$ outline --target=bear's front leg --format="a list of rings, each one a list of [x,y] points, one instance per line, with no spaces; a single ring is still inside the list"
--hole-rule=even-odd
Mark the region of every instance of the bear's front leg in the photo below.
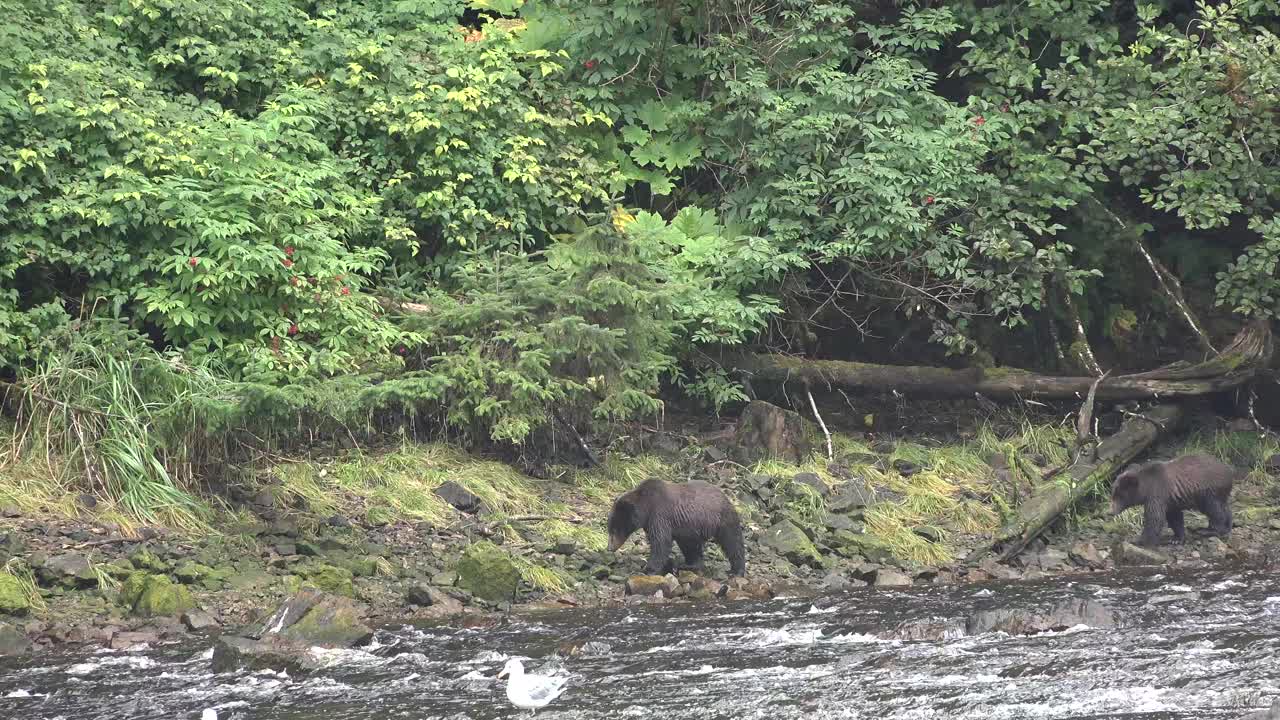
[[[1145,547],[1152,547],[1157,546],[1166,521],[1166,499],[1158,498],[1145,503],[1143,517],[1144,525],[1138,544]]]
[[[663,574],[666,570],[671,553],[673,541],[670,528],[663,525],[656,525],[645,530],[650,549],[648,561],[645,570],[646,574],[653,575]]]

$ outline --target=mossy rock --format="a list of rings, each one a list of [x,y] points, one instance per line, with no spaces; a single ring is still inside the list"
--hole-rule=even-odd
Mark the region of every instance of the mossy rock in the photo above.
[[[146,617],[173,616],[194,608],[196,603],[189,589],[174,582],[166,576],[135,572],[125,582],[121,590],[121,602],[136,615]]]
[[[766,531],[763,542],[795,565],[806,565],[816,568],[824,568],[825,562],[816,547],[805,532],[794,523],[786,519],[777,523]]]
[[[513,600],[518,587],[521,575],[509,554],[490,542],[484,541],[470,545],[458,562],[455,569],[458,575],[458,585],[481,599],[496,603]]]
[[[129,555],[129,560],[135,569],[160,573],[166,572],[171,567],[169,563],[161,559],[154,553],[145,547],[141,547]]]
[[[0,614],[19,616],[26,615],[30,610],[30,600],[21,581],[13,575],[7,572],[0,572]]]
[[[334,594],[349,597],[355,597],[356,593],[351,570],[327,564],[319,564],[304,569],[301,573],[307,584],[320,590]]]
[[[196,584],[211,573],[213,569],[206,566],[195,562],[187,561],[175,569],[173,574],[178,581],[187,584]]]

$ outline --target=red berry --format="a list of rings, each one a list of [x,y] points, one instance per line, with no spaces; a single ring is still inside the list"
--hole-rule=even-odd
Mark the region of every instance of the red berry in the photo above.
[[[291,336],[298,334],[299,329],[297,324],[291,324],[287,333]]]
[[[407,350],[404,346],[397,348],[397,352],[402,355],[406,354]]]
[[[973,121],[976,126],[982,126],[985,122],[985,118],[982,116],[976,116]]]
[[[584,63],[584,66],[588,69],[592,69],[594,68],[596,64],[594,60],[589,60]]]
[[[350,289],[346,287],[343,287],[340,292],[341,295],[346,296],[350,294]]]
[[[295,252],[295,248],[292,246],[288,246],[284,248],[285,255],[292,256]]]
[[[285,258],[283,262],[284,267],[288,268],[293,266],[293,264],[294,264],[292,260]]]
[[[291,285],[296,286],[294,287],[298,286],[299,282],[299,278],[296,276],[294,276],[290,278]]]
[[[199,258],[195,257],[190,257],[188,262],[189,266],[193,267],[193,268],[197,266],[199,262]]]
[[[934,196],[929,195],[931,196],[926,196],[924,199],[924,204],[928,205],[932,204],[936,201],[935,200]]]

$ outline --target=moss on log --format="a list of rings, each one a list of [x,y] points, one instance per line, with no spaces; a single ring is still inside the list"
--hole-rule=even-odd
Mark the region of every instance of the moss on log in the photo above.
[[[756,381],[808,383],[811,387],[834,386],[849,389],[882,392],[894,390],[907,394],[971,396],[975,393],[998,399],[1028,398],[1055,399],[1085,398],[1098,378],[1086,376],[1074,377],[1047,376],[1015,368],[976,368],[959,370],[924,366],[899,366],[832,360],[813,360],[788,356],[756,354],[744,357],[730,364]],[[1199,363],[1178,363],[1143,373],[1109,376],[1097,384],[1097,399],[1124,400],[1200,396],[1234,388],[1251,380],[1268,365],[1272,354],[1272,340],[1269,322],[1255,321],[1244,327],[1231,344],[1218,355]]]

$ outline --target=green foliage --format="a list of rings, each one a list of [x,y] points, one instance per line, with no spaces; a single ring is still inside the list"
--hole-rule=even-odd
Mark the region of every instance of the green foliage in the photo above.
[[[436,296],[430,314],[408,320],[409,326],[432,341],[424,352],[425,371],[442,379],[446,387],[441,399],[451,425],[486,431],[492,439],[518,442],[549,421],[560,407],[576,416],[614,421],[658,412],[660,405],[655,396],[662,376],[673,369],[673,348],[677,327],[671,300],[672,290],[680,287],[664,272],[660,245],[632,238],[626,230],[624,213],[616,213],[613,221],[579,225],[575,234],[551,246],[542,257],[508,253],[476,257],[458,272],[456,294]]]
[[[1131,7],[1102,2],[871,4],[846,0],[784,0],[751,9],[725,0],[552,0],[535,4],[511,0],[261,0],[0,0],[0,368],[65,403],[124,413],[92,428],[94,484],[121,496],[187,491],[174,448],[208,447],[207,433],[307,424],[317,431],[374,427],[383,417],[422,418],[500,442],[523,442],[556,421],[583,428],[660,411],[659,388],[670,381],[717,410],[744,398],[725,370],[704,368],[727,347],[799,340],[805,351],[855,352],[850,326],[961,352],[981,350],[1006,363],[1024,324],[1061,322],[1061,294],[1075,294],[1090,340],[1136,352],[1175,333],[1137,240],[1181,274],[1190,300],[1254,317],[1280,311],[1277,155],[1280,151],[1280,10],[1274,2],[1160,3]],[[108,317],[147,337],[151,347],[89,353],[82,330]],[[172,411],[191,427],[144,438],[146,423]],[[66,446],[76,425],[63,417],[50,435]],[[639,209],[603,220],[617,204]]]

